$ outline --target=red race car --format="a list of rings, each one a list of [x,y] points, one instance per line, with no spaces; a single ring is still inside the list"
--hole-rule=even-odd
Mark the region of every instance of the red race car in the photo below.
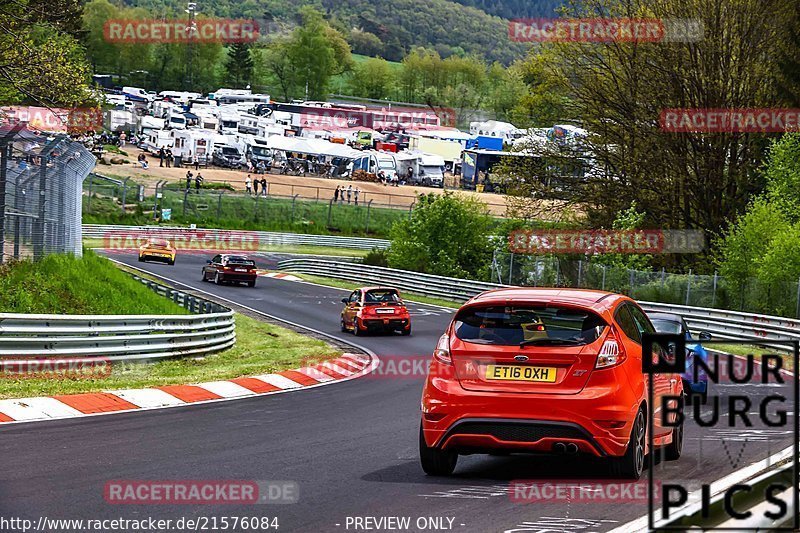
[[[538,453],[562,455],[586,454],[606,459],[614,476],[639,480],[648,450],[647,430],[648,376],[642,372],[642,333],[656,331],[642,309],[629,297],[605,292],[573,289],[511,288],[489,291],[475,297],[461,307],[435,349],[422,397],[422,416],[419,439],[421,466],[428,475],[449,475],[454,471],[459,454],[484,453]],[[681,457],[684,427],[654,420],[654,446],[664,447],[667,460]],[[654,400],[659,408],[664,395],[679,397],[683,393],[680,375],[654,374]],[[662,351],[657,356],[670,357]]]
[[[352,330],[355,335],[378,331],[398,331],[403,335],[411,335],[410,315],[397,289],[384,287],[365,287],[353,291],[349,297],[341,299],[345,306],[341,314],[341,330],[344,332]]]

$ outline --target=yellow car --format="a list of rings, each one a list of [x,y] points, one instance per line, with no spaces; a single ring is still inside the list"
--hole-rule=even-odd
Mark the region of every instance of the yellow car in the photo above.
[[[146,243],[140,246],[138,258],[141,263],[148,260],[165,262],[170,265],[174,265],[176,257],[176,250],[168,240],[162,239],[149,239]]]

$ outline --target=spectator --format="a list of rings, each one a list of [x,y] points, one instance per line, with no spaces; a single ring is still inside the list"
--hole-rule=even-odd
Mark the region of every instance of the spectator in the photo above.
[[[347,190],[347,203],[349,204],[351,203],[352,191],[352,185],[348,185]]]
[[[262,194],[265,198],[267,195],[267,181],[265,177],[262,177],[260,181],[262,189]]]
[[[119,145],[121,148],[125,146],[125,142],[127,138],[127,136],[125,132],[124,131],[120,133],[119,138]]]
[[[198,171],[199,171],[199,159],[197,155],[195,155],[194,158],[194,162],[195,170]]]
[[[340,195],[340,187],[341,186],[337,185],[334,192],[334,203],[338,202]]]
[[[158,152],[159,162],[159,166],[162,167],[164,166],[165,151],[163,146],[159,148]]]
[[[198,173],[195,177],[195,188],[198,193],[201,187],[201,185],[204,180],[204,179],[199,172]]]
[[[357,186],[353,192],[354,196],[354,204],[357,205],[359,204],[359,195],[361,191],[360,190]]]
[[[407,183],[412,183],[413,181],[413,167],[409,166],[407,172]]]
[[[254,192],[255,196],[258,196],[259,192],[259,187],[260,183],[258,178],[256,178],[253,183]]]
[[[148,164],[147,159],[144,153],[143,152],[139,154],[138,159],[140,165],[142,169],[148,169]]]
[[[187,166],[191,166],[192,162],[192,151],[190,150],[188,150],[187,154],[182,162],[183,164],[184,162]]]
[[[188,192],[191,188],[191,186],[193,175],[190,170],[188,170],[186,176],[186,191]]]
[[[166,164],[166,168],[171,168],[171,163],[173,158],[173,154],[171,148],[167,148],[165,152]]]
[[[251,180],[251,176],[252,175],[248,174],[245,181],[246,193],[249,195],[253,194],[252,193]]]

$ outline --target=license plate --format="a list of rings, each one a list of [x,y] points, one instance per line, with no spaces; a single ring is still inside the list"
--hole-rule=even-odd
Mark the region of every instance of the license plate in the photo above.
[[[247,272],[247,269],[237,269],[239,268],[235,269],[236,272]]]
[[[383,309],[378,309],[375,311],[379,314],[392,314],[394,313],[394,309],[390,308],[381,308]]]
[[[543,367],[512,365],[487,365],[485,376],[487,380],[516,381],[544,382],[553,383],[556,379],[556,369],[551,367]]]

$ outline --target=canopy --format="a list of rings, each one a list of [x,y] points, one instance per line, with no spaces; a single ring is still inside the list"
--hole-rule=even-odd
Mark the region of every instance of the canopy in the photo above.
[[[323,139],[319,139],[296,137],[287,137],[274,135],[267,138],[267,143],[270,148],[281,151],[307,154],[322,155],[332,157],[340,157],[352,159],[362,156],[363,152],[350,148],[344,144],[332,143]]]

